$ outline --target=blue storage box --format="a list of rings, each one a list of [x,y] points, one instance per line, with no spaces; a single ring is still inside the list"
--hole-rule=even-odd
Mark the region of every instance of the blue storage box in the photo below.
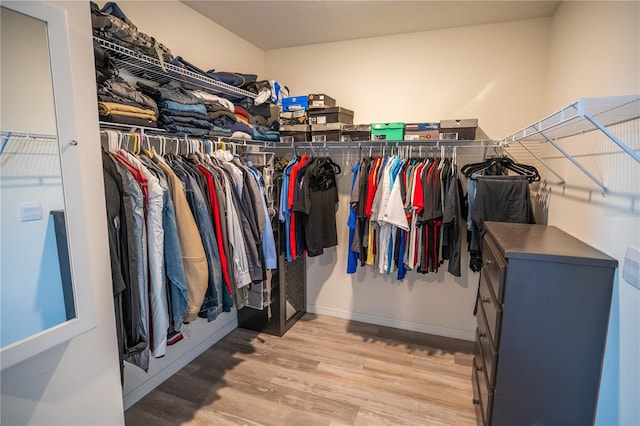
[[[309,106],[308,95],[299,96],[284,98],[282,100],[282,110],[286,112],[300,110],[308,110]]]

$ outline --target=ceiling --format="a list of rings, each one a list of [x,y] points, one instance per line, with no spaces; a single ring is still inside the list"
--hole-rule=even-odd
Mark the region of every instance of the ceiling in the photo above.
[[[373,1],[369,0],[349,1],[314,0],[310,1],[194,1],[180,0],[185,4],[261,49],[267,50],[312,44],[450,28],[546,17],[554,15],[560,1]]]

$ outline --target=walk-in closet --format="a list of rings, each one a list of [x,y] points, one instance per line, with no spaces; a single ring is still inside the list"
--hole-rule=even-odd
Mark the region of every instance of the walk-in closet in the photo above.
[[[640,423],[640,88],[640,3],[621,1],[454,2],[450,1],[127,1],[4,1],[0,4],[1,106],[0,110],[1,298],[1,423],[9,425],[89,424],[102,425],[378,425],[632,425]]]

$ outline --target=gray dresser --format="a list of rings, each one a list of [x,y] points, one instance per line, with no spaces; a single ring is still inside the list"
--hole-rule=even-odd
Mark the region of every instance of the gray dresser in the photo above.
[[[554,227],[539,225],[487,222],[483,248],[484,266],[481,273],[477,303],[477,324],[474,367],[472,378],[478,425],[593,425],[606,336],[614,275],[617,261]]]

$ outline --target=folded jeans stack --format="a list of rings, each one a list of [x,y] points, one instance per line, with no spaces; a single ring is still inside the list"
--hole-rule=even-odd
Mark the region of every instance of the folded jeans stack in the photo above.
[[[155,99],[158,105],[160,114],[159,121],[160,125],[166,130],[173,133],[182,133],[197,136],[204,136],[209,135],[212,129],[211,120],[207,114],[207,109],[200,99],[187,90],[181,87],[179,83],[175,82],[170,82],[158,87],[152,87],[139,82],[136,84],[147,95]]]
[[[193,94],[203,102],[206,108],[209,119],[211,120],[213,125],[211,135],[225,137],[230,137],[232,133],[231,127],[236,123],[237,119],[234,114],[235,109],[235,105],[229,100],[207,92],[201,91],[194,91]]]

